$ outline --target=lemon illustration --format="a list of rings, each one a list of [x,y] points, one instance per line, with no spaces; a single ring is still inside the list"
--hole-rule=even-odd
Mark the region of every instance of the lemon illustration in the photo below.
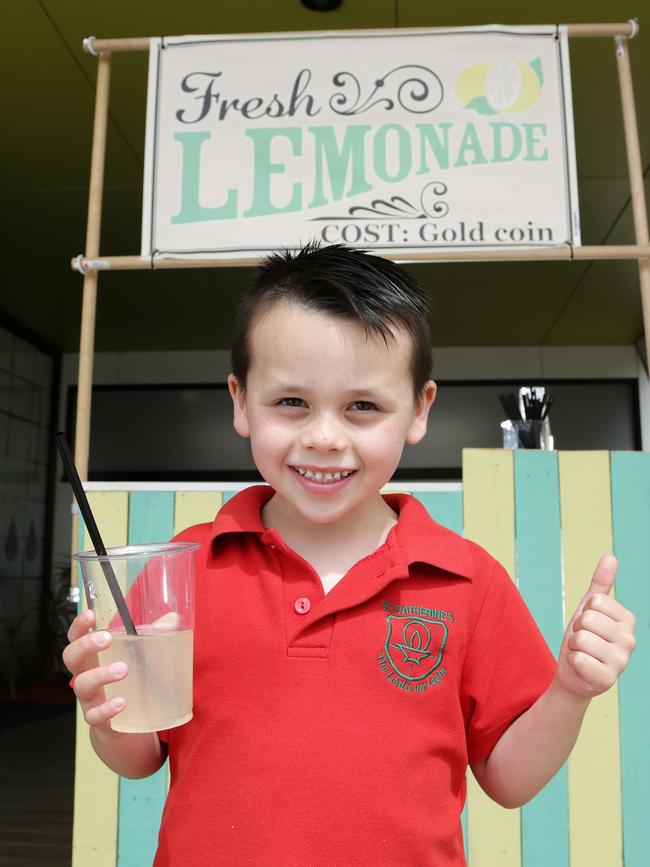
[[[520,61],[512,61],[500,60],[491,65],[487,74],[485,85],[485,95],[489,103],[495,111],[515,112],[524,111],[532,106],[541,93],[541,85],[538,77],[534,70],[529,66]]]
[[[528,64],[518,60],[499,60],[489,64],[476,64],[462,70],[454,87],[455,92],[466,108],[473,109],[479,113],[491,115],[503,112],[523,112],[530,108],[540,96],[543,84],[543,77],[540,58],[536,58]]]
[[[481,64],[476,64],[466,68],[461,72],[455,85],[454,90],[463,103],[467,106],[471,102],[478,97],[484,96],[485,92],[485,81],[490,65],[486,63]]]

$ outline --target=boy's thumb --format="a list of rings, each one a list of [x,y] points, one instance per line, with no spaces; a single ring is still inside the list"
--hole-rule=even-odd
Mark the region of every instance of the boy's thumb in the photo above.
[[[590,597],[597,593],[609,594],[614,584],[618,564],[616,558],[612,555],[604,555],[599,561],[592,577],[590,584],[583,602],[587,602]]]
[[[590,599],[597,593],[609,594],[613,586],[617,568],[617,559],[612,555],[606,555],[601,557],[597,565],[586,593],[580,602],[569,622],[565,632],[563,646],[565,646],[570,636],[575,629],[576,622],[584,610],[588,605]]]

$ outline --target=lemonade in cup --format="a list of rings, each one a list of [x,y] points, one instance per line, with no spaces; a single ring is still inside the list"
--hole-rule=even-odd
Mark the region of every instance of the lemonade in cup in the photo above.
[[[108,549],[104,555],[89,551],[72,555],[81,568],[88,606],[95,612],[95,629],[111,632],[111,646],[98,653],[101,665],[120,661],[128,664],[128,675],[120,681],[105,686],[106,699],[121,696],[127,701],[124,709],[111,720],[111,728],[121,732],[148,732],[167,729],[184,724],[192,718],[192,695],[195,555],[198,543],[171,543],[139,545]],[[111,567],[122,591],[137,634],[132,634],[123,621],[107,581],[107,563]]]

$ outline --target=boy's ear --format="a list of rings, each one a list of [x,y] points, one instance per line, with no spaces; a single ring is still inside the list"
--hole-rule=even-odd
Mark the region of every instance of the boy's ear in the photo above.
[[[406,441],[407,444],[415,444],[421,441],[426,433],[427,427],[427,422],[430,409],[435,400],[437,389],[436,383],[432,380],[428,380],[425,384],[417,400],[415,405],[413,418],[407,434]]]
[[[231,397],[233,401],[234,412],[233,423],[236,432],[243,437],[248,438],[250,433],[246,410],[246,398],[244,389],[237,378],[234,374],[229,374],[228,379],[228,386]]]

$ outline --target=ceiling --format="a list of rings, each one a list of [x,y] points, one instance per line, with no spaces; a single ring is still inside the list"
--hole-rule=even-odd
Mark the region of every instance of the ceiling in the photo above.
[[[627,21],[640,11],[625,0],[618,5],[599,0],[547,0],[542,13],[512,0],[495,0],[489,5],[473,0],[446,10],[429,0],[345,0],[334,13],[310,12],[297,0],[211,0],[128,0],[1,0],[0,19],[3,37],[1,64],[3,128],[1,143],[2,166],[4,274],[0,290],[0,319],[60,351],[75,351],[78,347],[82,278],[70,269],[70,258],[84,250],[84,243],[97,59],[82,52],[82,39],[87,36],[109,37],[386,27]],[[637,262],[431,264],[412,267],[415,274],[432,289],[434,300],[433,339],[438,346],[633,344],[643,333]],[[248,269],[223,268],[200,270],[100,273],[96,350],[210,349],[228,347],[235,304],[251,273]],[[583,244],[634,243],[632,220],[613,39],[573,39],[570,45]],[[139,253],[147,61],[145,53],[121,53],[113,56],[101,255],[123,255]],[[646,191],[650,164],[650,15],[630,45]]]

